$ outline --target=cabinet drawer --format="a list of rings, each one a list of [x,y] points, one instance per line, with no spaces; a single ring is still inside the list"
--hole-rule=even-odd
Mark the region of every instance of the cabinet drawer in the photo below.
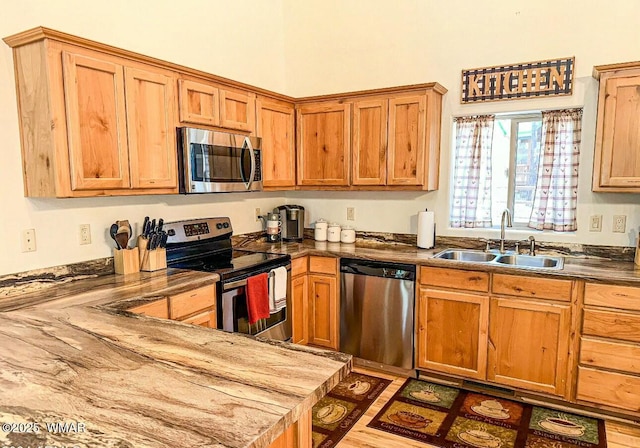
[[[299,275],[307,274],[308,259],[310,258],[305,256],[305,257],[296,258],[291,261],[291,277],[293,278]]]
[[[171,319],[180,319],[180,318],[194,313],[207,308],[214,307],[216,304],[216,295],[215,284],[214,284],[178,294],[169,297],[170,315]]]
[[[604,311],[585,309],[583,319],[583,334],[625,340],[629,341],[640,342],[640,314],[635,314],[619,312]]]
[[[640,345],[619,342],[607,341],[582,337],[581,342],[580,355],[579,360],[580,364],[617,370],[635,373],[640,373]]]
[[[337,264],[338,258],[329,257],[325,257],[309,256],[309,272],[326,274],[333,275],[337,275]]]
[[[640,288],[623,286],[601,284],[587,283],[585,286],[585,304],[590,305],[617,308],[640,311]]]
[[[127,311],[131,311],[130,312],[158,318],[169,319],[168,307],[167,299],[161,299],[132,308]]]
[[[615,407],[637,412],[640,411],[640,377],[636,376],[604,371],[579,366],[576,399]]]
[[[567,302],[571,300],[572,282],[571,280],[550,279],[500,274],[494,274],[493,281],[492,292],[498,294],[555,300]]]
[[[488,292],[489,286],[489,274],[484,272],[434,267],[423,267],[420,268],[420,283],[424,285],[460,289],[483,292]]]
[[[212,309],[188,318],[182,321],[185,323],[190,324],[197,325],[209,328],[217,328],[217,318],[215,309]]]

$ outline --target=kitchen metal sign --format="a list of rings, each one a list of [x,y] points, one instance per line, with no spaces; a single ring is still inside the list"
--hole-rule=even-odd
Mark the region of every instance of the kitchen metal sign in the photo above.
[[[548,96],[572,95],[573,77],[575,58],[570,58],[549,60],[463,70],[462,75],[461,104],[469,103]]]

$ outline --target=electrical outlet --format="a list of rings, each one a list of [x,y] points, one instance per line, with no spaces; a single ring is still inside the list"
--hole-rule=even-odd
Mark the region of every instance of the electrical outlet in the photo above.
[[[91,232],[90,225],[88,224],[81,224],[80,227],[79,233],[80,245],[86,245],[91,244]]]
[[[350,221],[355,221],[355,208],[353,207],[347,207],[347,215],[346,219]]]
[[[601,232],[602,230],[602,215],[591,215],[590,218],[589,227],[589,231],[594,232]]]
[[[255,221],[260,221],[260,214],[261,216],[260,208],[255,208]]]
[[[23,231],[22,238],[22,252],[31,252],[36,251],[35,229],[27,229]]]
[[[625,233],[626,229],[626,215],[614,215],[613,218],[613,232],[616,233]]]

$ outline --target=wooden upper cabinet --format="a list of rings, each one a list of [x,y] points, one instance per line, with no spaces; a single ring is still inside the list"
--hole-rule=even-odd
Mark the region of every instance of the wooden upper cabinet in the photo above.
[[[130,188],[125,97],[125,88],[123,66],[118,64],[75,53],[62,52],[64,92],[68,131],[68,138],[71,178],[71,189],[77,190]]]
[[[263,184],[265,188],[274,187],[295,187],[296,182],[295,171],[295,110],[293,104],[268,99],[260,96],[256,101],[257,123],[257,136],[262,138],[262,172]]]
[[[387,127],[388,101],[384,99],[377,100],[365,100],[353,102],[352,156],[352,185],[386,185],[387,141]]]
[[[640,62],[636,63],[594,67],[594,75],[600,77],[600,81],[593,178],[593,191],[640,192]]]
[[[177,188],[177,163],[175,129],[175,104],[176,100],[174,80],[170,74],[166,74],[127,67],[125,71],[126,100],[127,108],[126,112],[129,147],[129,155],[131,174],[132,188]]]
[[[343,103],[326,102],[328,103],[309,104],[298,108],[297,115],[298,184],[306,186],[349,186],[350,130],[350,118],[351,104]]]
[[[255,131],[256,122],[255,107],[255,94],[247,92],[227,89],[219,87],[220,101],[220,126],[226,128],[235,129],[252,133]]]
[[[218,88],[213,85],[186,79],[179,79],[179,107],[180,121],[184,123],[189,123],[206,125],[211,126],[219,126],[220,122],[219,113],[219,93]]]
[[[388,168],[387,185],[423,185],[424,179],[425,156],[426,96],[421,95],[392,98],[389,101],[389,140],[387,162]]]

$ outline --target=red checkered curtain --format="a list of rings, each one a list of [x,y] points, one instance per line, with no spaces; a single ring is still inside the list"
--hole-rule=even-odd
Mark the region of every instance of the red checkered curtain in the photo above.
[[[579,158],[581,138],[581,131],[582,109],[571,109],[569,110],[543,111],[542,115],[543,119],[542,132],[544,136],[544,144],[538,176],[534,202],[529,227],[539,230],[544,229],[565,232],[577,230],[577,199]]]
[[[491,190],[492,168],[491,164],[494,115],[489,115],[456,118],[455,158],[454,163],[453,195],[450,218],[451,227],[463,227],[467,228],[482,227],[491,227]]]

